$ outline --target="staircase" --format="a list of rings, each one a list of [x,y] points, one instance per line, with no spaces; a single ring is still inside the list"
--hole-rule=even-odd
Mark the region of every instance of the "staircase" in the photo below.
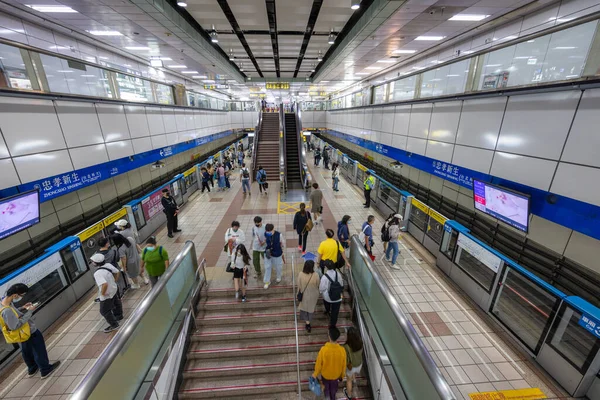
[[[275,180],[279,180],[280,171],[279,168],[279,145],[280,135],[279,124],[279,113],[262,113],[262,127],[259,135],[259,139],[257,144],[256,163],[253,167],[256,172],[261,165],[265,170],[269,181]]]
[[[285,119],[286,145],[287,180],[288,188],[294,188],[301,189],[303,188],[302,181],[302,177],[300,167],[300,162],[298,154],[298,136],[296,122],[296,117],[294,113],[285,113]]]
[[[208,289],[200,302],[196,323],[198,329],[191,337],[178,398],[211,399],[233,399],[237,398],[273,400],[298,399],[298,364],[300,369],[300,376],[303,398],[314,398],[308,389],[308,379],[314,370],[314,365],[319,349],[327,340],[328,319],[323,312],[322,298],[317,306],[312,323],[312,333],[308,334],[304,329],[304,321],[298,321],[298,342],[299,360],[296,355],[296,333],[294,321],[294,295],[292,286],[274,286],[265,291],[262,287],[250,287],[247,291],[247,303],[234,298],[234,289]],[[345,342],[344,328],[351,326],[351,311],[348,293],[340,310],[338,327],[342,333],[340,344]],[[364,371],[357,380],[354,394],[358,399],[371,398]],[[344,398],[340,382],[339,399]]]

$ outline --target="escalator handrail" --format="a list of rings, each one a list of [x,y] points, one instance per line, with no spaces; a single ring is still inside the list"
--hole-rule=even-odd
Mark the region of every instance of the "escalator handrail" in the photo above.
[[[288,172],[287,174],[286,143],[285,118],[284,106],[281,102],[279,109],[279,116],[280,122],[279,126],[280,130],[283,134],[279,141],[280,141],[280,149],[279,153],[280,161],[280,175],[282,171],[283,173],[284,191],[287,191],[288,184],[287,179]]]
[[[252,158],[253,176],[256,176],[256,172],[258,167],[256,161],[257,152],[259,136],[260,130],[262,129],[263,115],[264,110],[261,110],[260,112],[259,110],[258,121],[255,129],[253,141]],[[253,177],[250,178],[253,179]]]
[[[302,129],[302,125],[300,116],[300,112],[298,104],[296,103],[294,114],[296,125],[296,136],[297,140],[299,169],[301,176],[301,181],[303,188],[307,188],[307,178],[306,155],[305,153],[301,135]]]

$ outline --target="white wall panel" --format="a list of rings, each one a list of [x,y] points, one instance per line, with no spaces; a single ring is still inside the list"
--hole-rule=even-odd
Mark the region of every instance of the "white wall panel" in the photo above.
[[[195,129],[194,113],[193,110],[186,109],[185,112],[186,129],[188,130],[192,130]]]
[[[149,137],[143,137],[145,138],[140,138],[132,139],[132,143],[135,155],[136,154],[137,154],[152,150],[152,145],[151,138]],[[156,135],[159,136],[165,136],[163,135]]]
[[[326,116],[324,111],[318,111],[314,112],[314,124],[317,124],[317,126],[315,126],[320,128],[325,126],[326,122]]]
[[[147,122],[149,129],[151,135],[159,135],[165,133],[165,128],[161,108],[155,107],[146,107],[146,112]]]
[[[600,182],[600,169],[596,168],[576,165],[565,163],[560,163],[557,170],[550,190],[555,193],[591,204],[600,205],[600,186],[596,183]]]
[[[428,136],[431,116],[432,108],[432,104],[431,103],[427,104],[414,104],[412,107],[410,119],[409,130],[409,136],[422,138],[427,140]]]
[[[592,238],[576,231],[573,231],[566,249],[564,255],[569,258],[588,267],[598,273],[600,273],[600,263],[597,262],[600,258],[600,241]]]
[[[20,184],[20,181],[12,161],[11,159],[4,159],[0,161],[0,171],[3,171],[0,174],[0,189],[12,187]]]
[[[22,183],[25,183],[60,174],[67,172],[72,171],[73,167],[67,150],[61,150],[59,151],[49,152],[41,154],[37,154],[18,157],[13,158],[14,163]]]
[[[399,135],[408,136],[409,126],[411,115],[411,105],[405,106],[395,106],[394,123],[394,127],[393,132],[395,135]]]
[[[507,100],[507,98],[496,98],[469,100],[464,100],[456,141],[457,144],[461,144],[489,149],[495,149]]]
[[[96,109],[105,141],[108,142],[118,141],[126,139],[130,139],[129,129],[125,115],[123,106],[119,105],[101,104],[96,104]]]
[[[76,147],[104,143],[104,138],[103,138],[96,110],[93,103],[56,101],[55,106],[66,143],[68,147]]]
[[[6,158],[10,157],[10,155],[8,149],[2,136],[0,132],[0,158]]]
[[[69,149],[69,153],[71,157],[72,162],[75,169],[79,169],[88,167],[94,165],[100,164],[109,161],[108,154],[104,143],[101,144],[81,147],[73,148]]]
[[[152,145],[153,149],[156,149],[168,146],[167,139],[166,135],[162,135],[160,136],[156,136],[151,138],[152,142]]]
[[[392,145],[392,134],[384,132],[380,132],[380,143],[390,146]]]
[[[454,143],[456,139],[456,135],[460,118],[462,105],[462,101],[457,101],[455,102],[444,102],[434,103],[430,126],[429,139],[432,140],[450,143]]]
[[[125,112],[130,133],[131,138],[145,137],[150,135],[148,123],[144,106],[135,106],[125,105]]]
[[[507,179],[544,190],[548,191],[558,162],[505,153],[496,152],[492,163],[491,174],[503,178]]]
[[[425,156],[449,163],[451,162],[454,145],[449,143],[440,142],[429,140],[427,143]]]
[[[389,133],[393,132],[394,119],[395,115],[395,108],[393,107],[384,107],[382,110],[382,118],[381,131]]]
[[[371,129],[374,131],[381,131],[382,121],[382,114],[383,108],[379,107],[372,109],[372,114]]]
[[[468,147],[456,145],[454,149],[454,154],[451,162],[454,164],[487,174],[490,172],[494,152],[490,150]]]
[[[598,127],[600,127],[600,89],[591,89],[584,92],[568,137],[561,160],[581,164],[600,167],[600,134],[598,134]]]
[[[133,146],[130,139],[123,141],[108,143],[106,145],[110,160],[114,160],[130,156],[134,154]]]
[[[558,5],[554,5],[554,6],[535,12],[524,18],[521,28],[523,34],[527,34],[531,33],[554,26],[556,23],[556,19],[558,12]]]
[[[581,93],[577,91],[565,91],[561,92],[516,96],[510,97],[498,141],[497,150],[519,154],[559,160]]]
[[[407,145],[406,150],[410,152],[422,155],[425,155],[425,151],[427,142],[427,140],[418,138],[408,137]]]
[[[17,156],[67,148],[60,126],[58,118],[52,101],[15,98],[0,98],[0,129],[12,156]]]
[[[168,133],[177,132],[177,126],[175,118],[174,109],[164,108],[162,110],[164,124],[165,126],[165,132]]]

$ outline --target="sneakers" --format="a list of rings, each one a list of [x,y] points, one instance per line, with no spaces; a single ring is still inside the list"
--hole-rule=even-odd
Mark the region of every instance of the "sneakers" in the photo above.
[[[401,269],[397,264],[393,264],[389,267],[396,270],[400,270]]]
[[[109,333],[113,331],[117,330],[121,327],[118,324],[114,326],[109,326],[103,329],[104,334],[105,333]]]
[[[150,283],[149,278],[146,276],[144,276],[143,279],[144,284],[147,285]]]
[[[243,295],[242,298],[242,302],[246,302],[246,295]]]
[[[239,297],[239,291],[236,291],[235,294],[235,298],[238,299]]]
[[[29,371],[28,369],[28,377],[33,377],[39,370],[39,369],[36,365],[35,368],[33,371]]]
[[[270,283],[265,283],[264,285],[264,289],[268,289],[270,285]]]
[[[386,255],[385,258],[386,261],[390,262],[391,261],[389,257]]]
[[[310,324],[305,324],[305,331],[306,329],[307,333],[311,333],[311,331],[312,329]]]
[[[276,283],[281,283],[282,279],[281,278],[277,278],[279,279],[276,279]]]
[[[133,284],[129,287],[132,289],[140,289],[140,286],[137,284]]]
[[[302,247],[300,244],[298,247],[299,252],[300,251],[302,251]]]
[[[343,390],[344,395],[345,395],[348,400],[353,400],[356,398],[354,398],[349,395],[348,396],[347,388],[344,387]]]
[[[302,256],[305,256],[306,255],[306,251],[303,251],[302,254]]]
[[[51,375],[57,369],[61,363],[60,361],[57,361],[51,365],[51,370],[46,373],[41,375],[41,379],[45,379]]]

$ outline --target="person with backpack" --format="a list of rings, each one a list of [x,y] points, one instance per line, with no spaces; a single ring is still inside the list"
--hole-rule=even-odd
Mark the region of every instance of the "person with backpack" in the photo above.
[[[265,170],[264,170],[262,166],[259,166],[256,177],[256,181],[258,182],[259,186],[260,193],[262,194],[264,189],[265,196],[267,194],[267,190],[268,186],[267,181],[267,174]]]
[[[350,265],[345,255],[344,249],[340,242],[334,239],[334,231],[331,229],[326,229],[326,239],[322,242],[320,244],[317,251],[317,264],[320,268],[323,275],[325,272],[325,266],[327,261],[331,261],[336,269],[340,269],[344,267],[344,265]]]
[[[367,221],[363,223],[359,236],[359,240],[364,243],[364,247],[367,252],[372,260],[373,261],[375,260],[375,256],[372,253],[372,247],[374,244],[372,226],[374,224],[375,218],[373,215],[369,215]]]
[[[240,176],[240,180],[242,184],[243,192],[245,194],[248,192],[251,196],[250,176],[250,172],[245,163],[240,163],[241,167]]]
[[[320,349],[315,364],[315,369],[312,377],[317,378],[321,375],[321,382],[322,390],[326,400],[336,400],[336,396],[338,388],[339,381],[345,377],[347,362],[345,349],[336,342],[340,336],[340,331],[334,327],[330,327],[328,334],[329,341]]]
[[[346,386],[343,391],[347,398],[347,399],[353,400],[352,393],[353,385],[356,377],[360,372],[363,360],[362,356],[363,350],[363,343],[358,329],[354,327],[349,327],[346,333],[346,343],[342,346],[346,352],[347,367],[346,374]]]
[[[389,231],[389,226],[395,215],[395,213],[391,213],[387,218],[382,226],[381,231],[381,237],[383,245],[384,251],[384,253],[387,253],[388,244],[390,240],[388,229]]]
[[[323,298],[325,308],[325,312],[329,315],[329,328],[335,328],[337,323],[340,307],[341,307],[344,284],[342,274],[338,272],[333,261],[327,260],[324,264],[327,270],[321,278],[319,290]]]
[[[214,188],[214,179],[215,171],[213,165],[210,163],[208,163],[206,169],[208,173],[210,182],[211,183],[211,187]]]
[[[266,248],[265,253],[265,273],[263,281],[264,283],[264,289],[268,289],[271,283],[271,272],[273,267],[276,269],[276,283],[280,283],[282,279],[283,265],[285,263],[284,246],[281,233],[275,230],[273,224],[269,223],[265,227]]]
[[[399,247],[400,224],[403,218],[400,214],[395,214],[390,222],[388,229],[389,243],[388,247],[385,253],[385,257],[388,262],[392,262],[390,268],[399,270],[400,268],[396,263],[397,258],[400,252]],[[390,252],[394,252],[393,253],[390,261]]]
[[[126,273],[130,281],[130,285],[131,289],[139,289],[140,287],[138,281],[140,277],[140,257],[135,243],[132,238],[127,238],[117,233],[111,235],[111,239],[117,248],[122,270]]]
[[[211,175],[209,173],[207,169],[203,167],[201,170],[202,184],[202,188],[201,190],[203,194],[205,189],[210,193],[210,189],[208,183],[208,182],[212,181]],[[213,186],[214,188],[214,183]]]
[[[242,302],[246,302],[246,287],[248,282],[247,277],[248,270],[250,263],[250,256],[244,244],[240,244],[236,247],[232,262],[234,286],[235,290],[235,298],[238,299],[239,297],[240,287],[242,294]]]
[[[91,256],[90,260],[92,264],[96,269],[93,275],[94,279],[99,291],[98,297],[100,304],[100,313],[105,319],[109,325],[102,331],[108,333],[120,328],[119,323],[123,318],[123,309],[121,300],[118,294],[117,281],[120,272],[114,265],[105,262],[105,258],[101,253],[97,253]]]
[[[306,254],[306,250],[308,234],[312,229],[312,221],[310,213],[306,209],[306,203],[299,203],[300,210],[295,214],[293,222],[293,229],[295,229],[298,235],[299,239],[298,249],[304,255]]]
[[[299,303],[298,307],[300,311],[300,319],[305,321],[305,330],[309,333],[311,333],[311,325],[312,317],[315,311],[319,296],[319,287],[320,283],[319,278],[314,269],[315,262],[311,260],[306,260],[303,269],[298,276],[298,288],[297,299]]]
[[[159,279],[164,273],[169,266],[169,258],[167,250],[161,246],[157,246],[156,238],[152,236],[146,240],[146,244],[141,256],[141,264],[140,268],[145,268],[148,274],[152,286],[155,286]]]
[[[118,254],[118,250],[113,246],[108,238],[104,237],[98,239],[97,244],[99,248],[96,253],[102,254],[105,258],[105,262],[110,263],[110,264],[119,268],[119,262],[120,258]],[[120,276],[117,280],[118,291],[121,297],[129,286],[126,276],[124,271],[120,271]]]
[[[17,307],[17,303],[21,303],[29,291],[29,287],[22,283],[15,283],[8,288],[5,295],[1,300],[0,313],[0,324],[5,339],[8,344],[19,345],[21,349],[21,355],[27,367],[27,372],[29,377],[33,377],[39,370],[41,374],[41,379],[45,379],[51,375],[60,365],[60,361],[50,364],[46,346],[42,333],[37,328],[33,316],[33,312],[38,306],[29,302]]]
[[[337,237],[344,249],[348,249],[350,246],[350,242],[349,223],[352,217],[348,215],[344,215],[341,221],[338,222]]]

